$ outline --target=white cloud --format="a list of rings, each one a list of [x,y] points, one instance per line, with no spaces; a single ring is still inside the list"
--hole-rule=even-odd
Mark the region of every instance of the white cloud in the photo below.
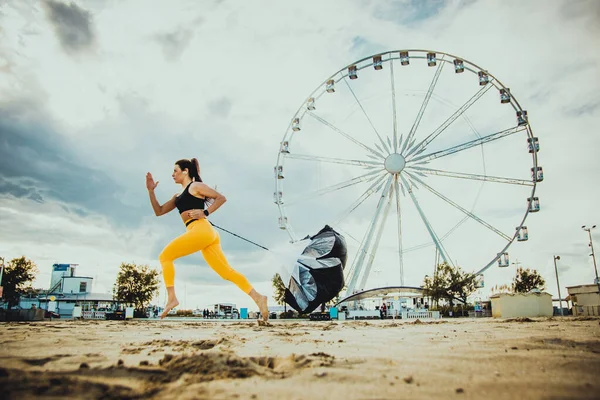
[[[563,254],[562,261],[571,268],[561,276],[561,286],[590,282],[594,273],[587,252],[587,237],[579,226],[600,221],[596,205],[599,136],[592,134],[600,115],[597,99],[600,59],[588,46],[598,30],[598,8],[594,2],[450,2],[439,8],[415,8],[415,2],[261,2],[168,3],[139,1],[76,3],[90,12],[95,42],[85,55],[64,52],[51,24],[40,9],[14,1],[2,8],[0,46],[0,102],[4,105],[23,99],[36,99],[82,163],[102,171],[120,187],[114,192],[117,202],[149,215],[132,226],[116,226],[110,217],[111,211],[81,217],[48,203],[42,204],[0,197],[3,225],[0,252],[11,257],[24,254],[38,262],[44,274],[54,261],[80,263],[80,272],[98,274],[98,287],[109,289],[120,261],[146,262],[158,268],[158,251],[183,228],[175,215],[154,219],[144,189],[143,175],[150,169],[161,182],[158,193],[162,202],[179,189],[169,181],[172,163],[179,158],[199,157],[204,179],[224,192],[230,201],[214,217],[214,221],[255,241],[274,246],[288,239],[277,227],[277,210],[271,199],[274,186],[272,171],[280,141],[292,116],[311,91],[340,68],[378,51],[411,48],[435,49],[463,57],[488,70],[508,86],[529,114],[533,130],[541,141],[540,161],[547,178],[537,187],[543,211],[527,218],[531,240],[510,247],[511,258],[542,272],[554,294],[552,254]],[[226,281],[217,289],[204,283],[217,281],[198,255],[177,264],[178,277],[193,278],[185,290],[190,307],[228,298],[250,306],[249,300]],[[252,246],[221,232],[225,252],[237,268],[260,281],[272,266],[256,264],[261,257]],[[501,204],[494,186],[486,185],[477,208],[488,204],[505,212],[526,207],[518,192]],[[454,243],[463,265],[470,252],[500,250],[462,232]],[[369,287],[398,279],[392,260],[374,268]],[[426,234],[417,216],[405,217],[404,235],[417,245]],[[488,167],[510,175],[514,159],[487,151]],[[504,270],[493,268],[486,275],[486,286],[510,282],[513,266]],[[462,198],[458,182],[443,193],[466,206],[472,204],[474,193]],[[424,266],[404,268],[416,281],[433,266],[433,252]],[[420,98],[405,97],[407,124],[420,106]],[[315,204],[315,214],[340,211],[334,203]],[[462,104],[448,85],[438,95],[454,104]],[[431,113],[450,111],[439,99],[432,100]],[[519,219],[493,218],[499,224],[513,230]],[[393,239],[385,241],[381,253],[393,260]],[[397,89],[428,89],[416,80]],[[421,128],[436,127],[435,120],[425,119]],[[455,167],[480,168],[474,157],[473,166],[456,162]],[[264,281],[256,284],[269,293],[271,283]],[[298,175],[297,184],[318,177]],[[359,113],[348,121],[364,125]],[[487,122],[472,116],[479,130]],[[350,227],[360,234],[358,219]],[[435,164],[450,169],[451,162]],[[339,150],[355,151],[345,144]],[[437,203],[423,204],[429,210]]]

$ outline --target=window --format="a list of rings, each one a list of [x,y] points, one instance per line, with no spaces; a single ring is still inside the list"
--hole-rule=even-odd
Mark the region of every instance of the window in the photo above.
[[[87,282],[80,282],[80,286],[79,291],[81,293],[87,292]]]

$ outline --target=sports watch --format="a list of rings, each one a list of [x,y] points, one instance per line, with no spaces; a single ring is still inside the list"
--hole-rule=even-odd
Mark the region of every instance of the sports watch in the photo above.
[[[207,209],[204,209],[203,211],[204,215],[208,217],[209,215],[209,213]]]

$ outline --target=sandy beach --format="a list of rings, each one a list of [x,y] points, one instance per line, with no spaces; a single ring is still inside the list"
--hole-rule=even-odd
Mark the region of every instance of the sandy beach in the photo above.
[[[256,321],[150,320],[116,321],[84,321],[62,320],[28,323],[5,323],[0,326],[1,338],[0,399],[74,398],[89,399],[386,399],[454,398],[479,399],[599,399],[600,393],[600,319],[567,317],[505,320],[487,318],[405,322],[389,320],[312,322],[303,320],[272,321],[269,327],[258,327]]]

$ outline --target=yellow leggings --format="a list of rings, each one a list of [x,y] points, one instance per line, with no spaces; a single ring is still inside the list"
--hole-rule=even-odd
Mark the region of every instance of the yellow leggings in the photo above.
[[[173,260],[189,255],[198,251],[202,251],[203,256],[210,267],[224,279],[232,282],[238,286],[244,293],[249,293],[253,288],[244,275],[234,270],[228,263],[221,249],[220,240],[218,233],[206,219],[200,219],[189,224],[186,228],[186,232],[176,238],[167,245],[159,256],[159,260],[162,266],[163,275],[166,287],[170,287],[174,286],[175,271]]]

